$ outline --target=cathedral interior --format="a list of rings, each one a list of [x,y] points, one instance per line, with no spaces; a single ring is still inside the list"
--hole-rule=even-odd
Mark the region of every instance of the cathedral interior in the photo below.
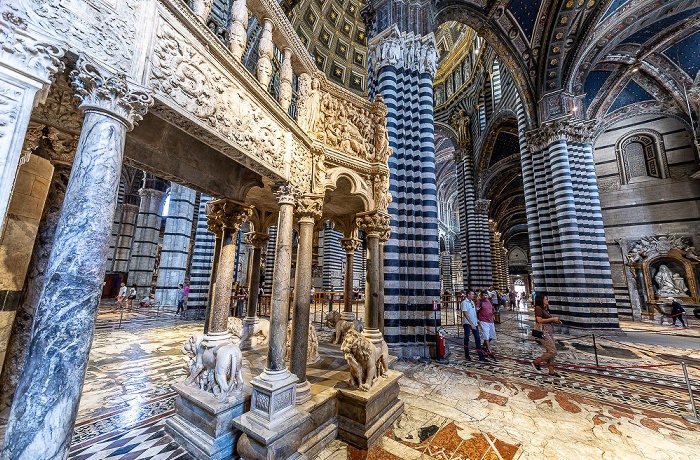
[[[0,0],[0,460],[343,459],[499,460],[556,459],[700,459],[700,0],[40,0]]]

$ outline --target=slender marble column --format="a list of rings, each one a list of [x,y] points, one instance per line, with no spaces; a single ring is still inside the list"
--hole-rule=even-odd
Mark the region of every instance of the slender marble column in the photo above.
[[[257,319],[257,306],[259,297],[258,294],[260,283],[260,269],[262,250],[262,246],[266,244],[270,237],[268,234],[259,232],[246,233],[246,243],[253,245],[250,267],[249,286],[249,293],[247,309],[247,315],[243,322],[255,323]]]
[[[44,283],[25,360],[25,366],[17,387],[0,459],[54,459],[67,457],[76,417],[92,339],[108,249],[108,243],[116,205],[126,133],[152,103],[151,97],[142,89],[128,84],[125,76],[114,77],[81,56],[76,65],[77,69],[71,74],[77,97],[82,101],[80,108],[86,113],[50,257],[46,269]]]
[[[54,167],[51,183],[38,229],[22,292],[7,347],[0,383],[0,410],[4,412],[10,408],[22,370],[36,312],[45,278],[45,273],[53,243],[65,195],[78,137],[55,132],[51,127],[49,137],[50,146],[50,159]],[[44,151],[49,150],[47,145]]]
[[[355,317],[353,309],[354,254],[356,251],[361,248],[361,240],[355,237],[351,237],[349,238],[343,238],[339,240],[341,246],[346,252],[346,260],[344,288],[344,310],[341,314],[341,318],[344,320],[353,321]]]
[[[214,302],[216,285],[216,276],[218,269],[222,245],[222,224],[218,218],[213,214],[207,216],[207,226],[209,231],[215,235],[215,242],[213,258],[209,279],[209,283],[205,316],[204,334],[208,334],[209,332]]]
[[[297,249],[297,260],[295,277],[294,306],[291,341],[292,341],[290,362],[291,372],[297,376],[298,380],[296,399],[296,404],[302,404],[311,398],[310,385],[306,378],[306,373],[309,327],[312,259],[314,226],[317,220],[320,219],[323,202],[322,196],[308,195],[299,199],[296,206],[295,213],[299,221],[299,237]]]
[[[358,227],[366,234],[367,242],[367,263],[365,295],[365,326],[363,334],[375,344],[379,343],[384,339],[379,328],[380,294],[380,262],[381,258],[380,253],[380,237],[384,234],[389,231],[390,219],[388,214],[376,211],[359,214],[357,216]]]
[[[221,199],[207,202],[207,215],[216,216],[222,225],[222,233],[221,250],[216,275],[216,283],[218,287],[215,291],[214,303],[211,309],[208,326],[209,330],[205,338],[205,346],[212,347],[223,342],[228,339],[228,325],[229,307],[234,276],[237,245],[236,238],[240,225],[250,217],[251,208],[231,200]]]
[[[389,240],[390,231],[386,231],[380,235],[379,244],[379,294],[378,317],[379,330],[384,334],[385,300],[385,287],[384,264],[384,243]]]

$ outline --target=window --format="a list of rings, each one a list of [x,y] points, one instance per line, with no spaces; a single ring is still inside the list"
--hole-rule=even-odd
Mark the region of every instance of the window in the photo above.
[[[653,130],[644,130],[630,133],[624,137],[618,142],[617,151],[621,185],[653,179],[662,179],[668,177],[668,170],[665,152],[661,135]]]

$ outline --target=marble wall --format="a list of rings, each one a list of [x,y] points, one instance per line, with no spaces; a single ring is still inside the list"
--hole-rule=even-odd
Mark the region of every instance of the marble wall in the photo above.
[[[53,171],[53,165],[48,161],[33,154],[29,161],[23,164],[18,171],[11,201],[9,205],[7,225],[5,231],[0,240],[0,367],[4,359],[5,350],[29,262],[37,230],[43,209]]]

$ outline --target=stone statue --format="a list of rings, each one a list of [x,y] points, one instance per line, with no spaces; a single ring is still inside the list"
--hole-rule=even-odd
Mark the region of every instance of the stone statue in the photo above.
[[[459,144],[463,146],[467,146],[471,144],[470,120],[465,109],[460,110],[458,117],[456,114],[453,118],[458,132],[458,140]]]
[[[238,345],[229,342],[212,348],[206,348],[203,344],[203,335],[195,334],[186,341],[182,349],[183,354],[190,356],[195,349],[194,361],[189,375],[185,381],[185,385],[193,385],[205,391],[212,392],[218,401],[222,401],[232,393],[243,391],[242,364],[242,355]]]
[[[684,256],[688,259],[698,262],[700,262],[700,256],[695,252],[695,248],[693,246],[689,246],[686,250]]]
[[[351,376],[349,382],[350,385],[362,391],[369,391],[374,382],[374,379],[378,376],[386,377],[386,372],[388,369],[388,348],[384,339],[377,348],[371,341],[355,330],[351,329],[346,333],[341,348],[350,367],[350,372]]]
[[[352,329],[358,332],[362,332],[364,327],[363,322],[359,320],[350,321],[340,318],[334,323],[335,330],[331,336],[330,342],[334,344],[341,344],[347,332]]]
[[[317,155],[316,158],[314,176],[314,188],[317,193],[324,193],[324,183],[326,178],[325,155],[321,154]]]
[[[321,97],[320,84],[317,79],[313,79],[305,105],[307,113],[306,121],[306,125],[301,127],[309,133],[317,132],[317,127],[319,120],[319,115],[321,104]]]
[[[375,118],[376,123],[375,127],[374,140],[375,153],[374,162],[382,163],[386,163],[388,157],[390,153],[386,118],[378,115]]]
[[[257,318],[257,321],[251,325],[245,323],[241,318],[233,317],[228,317],[228,330],[232,337],[232,343],[238,343],[241,348],[252,348],[265,345],[269,342],[269,320],[262,318]]]
[[[687,296],[687,287],[683,278],[680,274],[672,272],[666,265],[661,265],[658,270],[654,278],[658,286],[657,294],[660,296]]]
[[[309,324],[307,355],[307,365],[315,364],[320,358],[318,351],[318,338],[313,324]],[[286,355],[286,360],[291,360],[291,347],[292,327],[292,323],[289,322],[285,341]]]
[[[340,312],[336,311],[331,311],[326,315],[325,322],[325,326],[331,328],[335,328],[337,321],[340,320],[341,316]]]

